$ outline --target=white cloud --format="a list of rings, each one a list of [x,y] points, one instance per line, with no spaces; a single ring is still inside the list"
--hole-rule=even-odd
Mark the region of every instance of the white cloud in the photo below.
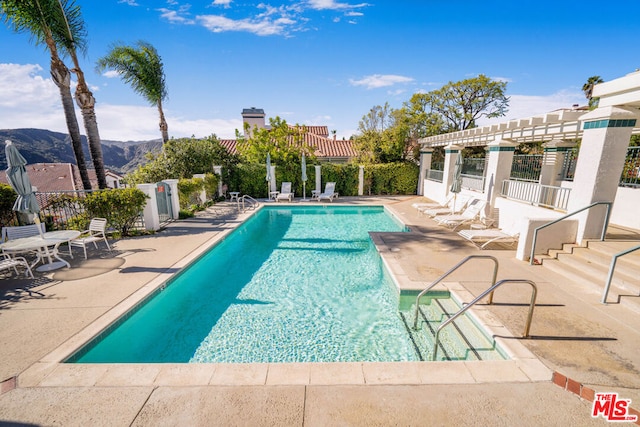
[[[0,63],[0,128],[6,129],[29,128],[45,129],[58,132],[68,133],[59,91],[43,68],[36,64],[12,64]],[[101,103],[98,97],[96,104],[96,113],[101,139],[121,141],[159,139],[161,136],[158,126],[158,113],[156,107],[131,105],[117,105]],[[204,137],[214,134],[221,138],[235,138],[235,129],[242,129],[242,122],[241,118],[227,119],[210,118],[195,120],[185,119],[175,112],[166,108],[165,113],[169,129],[169,135],[173,137]],[[76,114],[82,133],[84,128],[80,111],[76,106]]]
[[[116,78],[120,77],[120,72],[115,70],[109,70],[101,74],[105,77],[110,78]]]
[[[134,0],[119,0],[118,3],[122,3],[126,4],[130,6],[139,6],[139,4]]]
[[[194,21],[179,14],[183,11],[179,12],[175,11],[164,8],[161,8],[157,10],[161,13],[160,17],[167,20],[172,23],[181,24],[193,24]]]
[[[337,10],[354,9],[369,6],[369,4],[365,3],[353,4],[337,2],[334,0],[309,0],[308,4],[311,9],[320,10]]]
[[[481,126],[500,123],[515,119],[526,118],[547,113],[562,108],[571,108],[573,104],[585,105],[585,101],[583,93],[576,91],[561,90],[553,94],[542,96],[520,95],[510,95],[509,110],[504,117],[488,119],[484,118],[478,121],[478,125]]]
[[[390,86],[397,84],[414,82],[413,78],[403,76],[395,75],[389,75],[373,74],[375,75],[366,76],[359,80],[349,79],[351,85],[356,86],[364,86],[368,89],[372,89]]]
[[[231,3],[232,3],[232,0],[214,0],[214,1],[212,4],[212,5],[217,6],[222,6],[225,8],[229,8]]]
[[[215,33],[230,31],[250,32],[261,36],[276,35],[285,33],[285,29],[287,25],[292,25],[292,21],[281,19],[274,21],[267,19],[256,20],[250,19],[233,20],[220,15],[200,15],[195,18],[207,29]]]

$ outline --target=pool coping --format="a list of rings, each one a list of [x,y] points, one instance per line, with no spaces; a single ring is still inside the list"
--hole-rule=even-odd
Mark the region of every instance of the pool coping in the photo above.
[[[239,225],[257,213],[264,205],[244,215],[242,220],[217,234],[140,288],[23,372],[18,377],[18,386],[23,387],[179,386],[224,385],[268,386],[277,385],[397,385],[420,384],[463,384],[552,381],[552,372],[509,332],[485,306],[476,306],[468,312],[496,341],[510,359],[489,361],[403,362],[334,362],[312,363],[218,363],[189,364],[179,363],[129,364],[76,364],[62,363],[85,344],[108,328],[123,315],[161,288],[174,274],[190,264],[206,250],[223,240]],[[426,287],[424,283],[410,280],[381,237],[381,233],[369,233],[387,271],[399,289],[420,289]],[[444,286],[461,302],[473,300],[473,295],[459,282],[445,282]]]

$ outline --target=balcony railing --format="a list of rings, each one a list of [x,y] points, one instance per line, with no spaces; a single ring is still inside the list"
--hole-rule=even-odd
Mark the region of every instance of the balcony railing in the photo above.
[[[529,203],[533,205],[566,211],[569,199],[571,189],[567,188],[543,185],[531,182],[512,180],[504,180],[502,184],[501,195],[504,197]]]

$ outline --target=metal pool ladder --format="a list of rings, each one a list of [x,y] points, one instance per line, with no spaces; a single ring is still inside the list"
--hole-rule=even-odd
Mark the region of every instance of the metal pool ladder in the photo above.
[[[252,197],[248,195],[244,195],[237,199],[237,207],[240,212],[244,212],[248,210],[252,210],[256,208],[259,204],[257,200]]]
[[[505,279],[496,283],[481,294],[440,325],[435,334],[434,346],[434,350],[431,357],[432,361],[436,360],[438,349],[440,331],[446,326],[453,322],[454,320],[487,295],[490,294],[492,295],[495,289],[505,283],[529,283],[532,287],[532,296],[523,334],[523,338],[528,338],[536,300],[537,296],[537,286],[533,281],[526,279]],[[491,305],[492,296],[489,302]]]

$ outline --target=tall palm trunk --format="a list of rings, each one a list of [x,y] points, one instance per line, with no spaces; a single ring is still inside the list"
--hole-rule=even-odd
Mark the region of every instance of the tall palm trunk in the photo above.
[[[160,118],[159,127],[162,135],[163,143],[164,145],[168,140],[169,139],[168,132],[168,125],[165,118],[163,111],[162,104],[162,100],[158,100],[158,101],[157,105]]]
[[[50,52],[51,58],[50,73],[53,81],[59,89],[67,126],[78,169],[80,174],[84,190],[91,190],[91,183],[89,178],[81,140],[81,135],[75,112],[70,86],[70,72],[57,53],[57,49],[50,34],[47,31],[47,38],[46,42]]]
[[[72,71],[76,74],[78,81],[75,94],[76,101],[81,110],[89,145],[90,154],[93,162],[97,178],[99,188],[103,189],[107,188],[106,176],[101,146],[101,139],[99,133],[95,111],[95,100],[85,81],[83,73],[79,66],[77,58],[73,53],[72,57],[75,67]]]

